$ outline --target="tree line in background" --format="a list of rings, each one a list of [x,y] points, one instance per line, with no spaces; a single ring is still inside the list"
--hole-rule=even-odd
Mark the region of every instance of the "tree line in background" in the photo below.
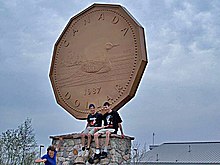
[[[39,155],[37,152],[37,143],[35,138],[35,134],[31,124],[31,119],[26,119],[24,122],[15,129],[10,129],[0,135],[0,165],[30,165],[35,164],[34,161],[37,157]]]

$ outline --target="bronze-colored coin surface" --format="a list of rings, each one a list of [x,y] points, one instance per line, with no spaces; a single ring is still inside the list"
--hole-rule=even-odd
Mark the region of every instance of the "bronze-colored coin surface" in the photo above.
[[[113,110],[117,110],[129,101],[134,96],[147,63],[147,56],[144,35],[144,30],[136,20],[130,15],[126,9],[119,5],[101,4],[94,4],[72,18],[71,19],[60,36],[55,45],[52,60],[50,72],[50,77],[57,102],[67,111],[77,119],[85,119],[89,112],[88,105],[91,103],[95,104],[97,109],[99,110],[105,101],[109,101]]]

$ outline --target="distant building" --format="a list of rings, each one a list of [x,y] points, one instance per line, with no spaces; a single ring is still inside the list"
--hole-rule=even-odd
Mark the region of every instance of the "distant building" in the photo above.
[[[171,165],[175,164],[186,165],[207,165],[218,164],[220,165],[220,142],[180,142],[176,143],[164,143],[160,145],[156,145],[150,146],[150,150],[146,153],[145,158],[142,163],[137,163],[139,164],[158,165],[156,164]]]

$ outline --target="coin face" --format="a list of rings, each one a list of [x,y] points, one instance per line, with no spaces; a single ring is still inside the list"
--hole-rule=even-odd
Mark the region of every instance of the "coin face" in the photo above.
[[[70,20],[54,46],[54,50],[52,60],[50,72],[50,77],[57,102],[67,111],[77,119],[85,119],[89,112],[88,105],[91,103],[95,104],[97,109],[100,110],[103,103],[109,101],[113,110],[118,110],[134,96],[147,63],[147,56],[143,29],[125,9],[119,5],[99,4],[94,4],[72,18]]]

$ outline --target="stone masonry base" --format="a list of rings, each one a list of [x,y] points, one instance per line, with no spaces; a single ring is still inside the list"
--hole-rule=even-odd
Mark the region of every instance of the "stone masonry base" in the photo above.
[[[63,141],[61,142],[61,146],[57,154],[57,165],[66,165],[81,164],[85,164],[89,165],[88,160],[88,158],[85,158],[81,159],[78,155],[81,150],[81,137],[79,133],[75,133],[71,134],[54,136],[50,136],[53,145],[57,145],[60,143],[59,138],[62,137]],[[101,159],[99,163],[96,164],[105,165],[114,165],[129,164],[131,160],[131,140],[135,140],[134,139],[133,137],[126,136],[123,140],[120,135],[112,135],[111,134],[110,143],[108,147],[108,157],[104,159]],[[91,144],[89,157],[90,157],[94,154],[95,150],[95,143],[93,138]],[[105,136],[103,135],[99,138],[100,140],[100,149],[104,149],[105,140]],[[86,138],[86,142],[87,144],[87,140]]]

